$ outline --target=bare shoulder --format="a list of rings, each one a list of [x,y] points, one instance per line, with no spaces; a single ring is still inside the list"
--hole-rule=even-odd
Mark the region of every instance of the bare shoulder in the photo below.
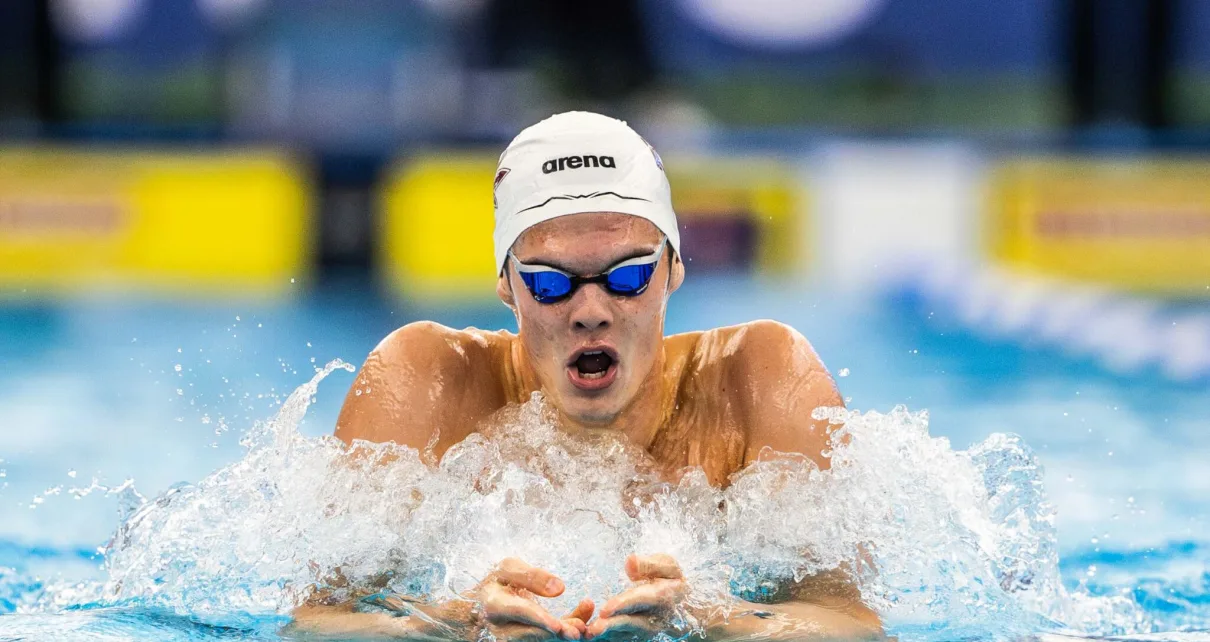
[[[368,356],[349,392],[337,423],[336,436],[346,442],[358,439],[381,442],[390,441],[418,448],[425,446],[436,433],[441,442],[465,436],[480,415],[494,410],[493,405],[502,394],[498,374],[501,370],[497,363],[507,351],[510,334],[473,329],[457,330],[432,322],[422,321],[408,324],[389,333]]]
[[[371,353],[366,365],[389,365],[400,366],[404,371],[423,367],[430,372],[436,369],[444,373],[453,374],[469,369],[477,358],[489,358],[495,348],[508,339],[501,333],[484,331],[473,328],[457,330],[432,321],[418,321],[400,327],[385,337]]]
[[[789,325],[774,320],[757,320],[741,324],[670,337],[670,340],[682,337],[691,341],[695,361],[701,367],[722,368],[734,376],[745,376],[760,373],[785,374],[788,366],[797,371],[802,368],[823,370],[823,366],[811,345],[801,333]]]
[[[720,381],[727,401],[736,407],[747,429],[747,461],[754,459],[762,448],[769,447],[782,452],[804,453],[826,468],[822,454],[827,444],[826,424],[812,419],[812,413],[816,407],[839,406],[843,403],[832,378],[808,340],[792,326],[772,320],[759,320],[704,332],[697,343],[697,361],[702,368],[714,369]]]

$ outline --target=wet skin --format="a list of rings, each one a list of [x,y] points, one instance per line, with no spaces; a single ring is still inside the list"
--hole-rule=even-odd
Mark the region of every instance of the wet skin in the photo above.
[[[843,405],[834,382],[805,338],[788,326],[770,320],[665,337],[666,300],[684,280],[684,267],[674,252],[665,251],[646,291],[635,297],[617,296],[596,283],[582,286],[568,298],[551,305],[537,302],[512,267],[503,270],[496,294],[517,316],[518,331],[455,330],[430,322],[412,323],[393,332],[367,358],[340,414],[335,435],[343,441],[393,442],[440,455],[473,432],[491,427],[493,417],[541,390],[565,430],[618,433],[647,451],[661,474],[673,482],[685,467],[699,467],[719,487],[766,449],[804,455],[826,470],[829,425],[811,418],[814,408]],[[635,586],[597,607],[588,600],[560,619],[545,611],[531,596],[558,596],[566,589],[561,579],[516,559],[507,559],[469,596],[482,607],[478,616],[462,605],[436,606],[429,615],[436,620],[464,624],[474,621],[501,639],[520,640],[600,638],[645,639],[670,626],[670,616],[688,590],[674,558],[659,555],[628,558],[625,569]],[[664,239],[656,227],[644,219],[616,213],[590,213],[560,217],[529,228],[512,246],[515,257],[526,264],[546,265],[583,276],[600,274],[623,260],[652,253]],[[880,621],[841,574],[803,583],[784,604],[752,606],[774,616],[705,623],[709,639],[736,639],[742,637],[875,637],[881,634]],[[449,638],[416,618],[351,613],[351,607],[308,605],[295,612],[298,630],[359,632],[411,638]],[[608,369],[604,374],[583,372],[583,352],[606,352]]]

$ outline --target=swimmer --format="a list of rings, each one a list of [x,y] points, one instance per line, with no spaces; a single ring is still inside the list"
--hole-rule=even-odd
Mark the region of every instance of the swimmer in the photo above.
[[[391,333],[369,355],[352,388],[374,394],[348,394],[334,433],[343,441],[393,442],[422,451],[430,447],[436,457],[540,390],[565,430],[620,434],[647,451],[668,481],[690,466],[702,469],[712,484],[722,487],[765,449],[803,455],[828,469],[829,425],[812,417],[813,409],[843,405],[834,382],[805,338],[788,326],[770,320],[665,337],[666,304],[685,279],[678,228],[661,159],[642,137],[621,121],[584,111],[556,115],[522,131],[501,155],[495,179],[495,242],[496,294],[515,313],[519,332],[450,329],[431,322],[414,322]],[[319,633],[434,639],[475,639],[487,632],[499,640],[650,639],[664,630],[677,637],[672,616],[688,589],[675,559],[665,555],[628,557],[624,566],[633,586],[599,606],[586,599],[562,618],[547,612],[532,596],[554,597],[573,589],[548,571],[506,558],[462,603],[423,606],[392,596],[407,617],[361,612],[349,604],[330,605],[317,598],[296,610],[293,630]],[[796,583],[777,603],[741,605],[752,616],[703,621],[705,639],[881,637],[881,623],[841,570]]]

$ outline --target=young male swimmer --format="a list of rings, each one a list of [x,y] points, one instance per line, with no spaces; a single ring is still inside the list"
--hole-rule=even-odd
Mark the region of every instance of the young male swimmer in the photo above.
[[[521,132],[502,154],[495,179],[495,253],[498,297],[517,315],[518,333],[450,329],[434,323],[412,323],[393,332],[367,358],[353,389],[373,389],[374,395],[348,395],[335,432],[344,441],[394,442],[421,450],[431,446],[438,458],[508,405],[521,403],[540,390],[565,429],[619,433],[646,450],[670,480],[686,467],[700,467],[718,487],[767,449],[804,455],[827,469],[828,423],[811,419],[815,407],[843,405],[833,381],[806,340],[792,328],[770,320],[665,337],[666,302],[684,279],[678,228],[661,159],[643,139],[623,122],[592,113],[574,112],[555,115]],[[545,611],[531,596],[554,597],[569,589],[560,578],[517,559],[502,559],[467,602],[427,608],[421,615],[403,617],[355,612],[352,606],[306,605],[295,611],[295,629],[319,632],[435,639],[490,633],[500,640],[648,639],[672,626],[671,615],[688,590],[675,558],[632,555],[624,564],[633,586],[599,606],[586,599],[562,618]],[[777,636],[780,630],[800,640],[808,631],[828,639],[881,636],[879,616],[862,604],[856,590],[838,573],[801,582],[783,603],[752,605],[761,615],[705,623],[708,640]],[[790,619],[807,626],[785,630]]]

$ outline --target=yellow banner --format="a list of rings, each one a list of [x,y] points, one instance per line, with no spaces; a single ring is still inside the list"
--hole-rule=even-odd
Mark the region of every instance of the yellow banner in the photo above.
[[[1173,293],[1210,294],[1210,171],[1210,162],[1146,159],[1100,160],[1017,160],[1004,164],[993,176],[986,235],[992,257],[1020,269],[1139,290]]]
[[[391,280],[408,295],[435,299],[488,296],[494,292],[495,274],[492,243],[493,219],[492,195],[496,158],[490,155],[431,154],[412,158],[398,164],[387,176],[381,196],[381,260]],[[682,245],[690,274],[713,270],[788,274],[804,260],[801,245],[806,198],[799,181],[788,167],[774,160],[759,158],[721,159],[677,159],[665,160],[682,234]]]
[[[76,291],[87,289],[216,291],[286,291],[291,280],[307,277],[311,239],[309,189],[300,170],[288,158],[265,152],[162,153],[158,152],[12,149],[0,151],[0,291],[17,292]]]

